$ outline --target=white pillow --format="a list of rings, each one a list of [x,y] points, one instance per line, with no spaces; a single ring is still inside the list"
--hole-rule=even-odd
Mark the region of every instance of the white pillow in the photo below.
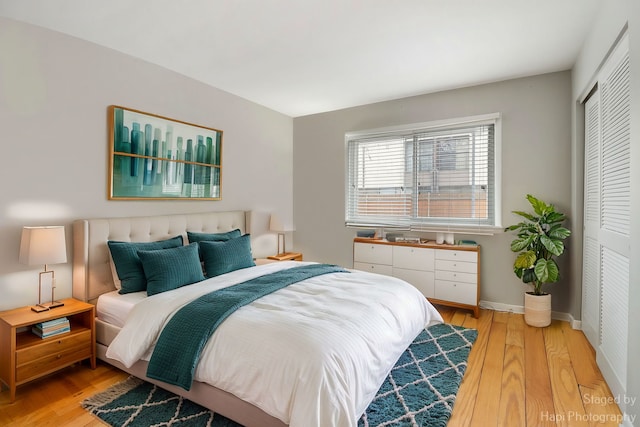
[[[109,261],[113,279],[114,285],[117,290],[121,290],[121,280],[120,280],[110,251],[108,251],[109,255]]]

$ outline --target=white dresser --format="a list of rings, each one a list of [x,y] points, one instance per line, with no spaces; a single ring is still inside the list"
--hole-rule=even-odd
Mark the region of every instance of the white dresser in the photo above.
[[[434,242],[422,244],[388,242],[384,240],[358,238],[354,240],[354,269],[369,271],[401,278],[419,289],[432,303],[462,308],[471,309],[477,319],[479,312],[478,304],[480,293],[480,246],[439,245]]]

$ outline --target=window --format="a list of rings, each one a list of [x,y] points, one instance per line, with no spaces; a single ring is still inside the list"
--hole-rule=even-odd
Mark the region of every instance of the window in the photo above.
[[[349,133],[345,136],[347,149],[346,225],[357,227],[384,227],[423,231],[451,230],[472,233],[490,234],[496,229],[500,229],[499,206],[499,114],[493,114],[461,119]]]

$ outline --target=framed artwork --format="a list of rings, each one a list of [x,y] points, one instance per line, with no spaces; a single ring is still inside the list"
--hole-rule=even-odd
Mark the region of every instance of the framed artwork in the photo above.
[[[222,131],[118,106],[110,106],[108,110],[109,142],[109,171],[108,196],[109,200],[124,199],[168,199],[221,200],[221,167]]]

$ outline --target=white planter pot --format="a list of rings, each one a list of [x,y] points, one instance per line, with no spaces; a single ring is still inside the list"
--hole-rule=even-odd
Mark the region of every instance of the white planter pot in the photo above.
[[[524,303],[525,311],[524,317],[526,324],[536,327],[545,327],[551,324],[551,294],[537,295],[529,293],[525,293],[525,299]]]

